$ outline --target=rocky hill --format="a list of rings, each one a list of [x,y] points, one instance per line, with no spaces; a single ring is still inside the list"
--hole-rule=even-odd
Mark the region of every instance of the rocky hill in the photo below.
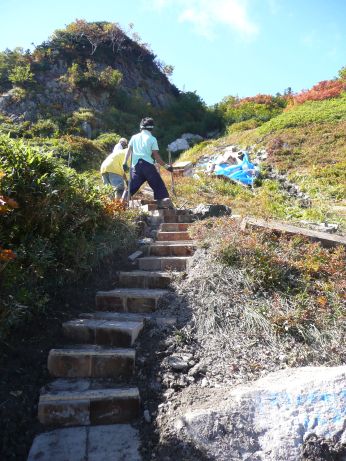
[[[159,61],[147,45],[133,39],[126,35],[119,25],[105,22],[93,23],[78,20],[62,30],[55,31],[50,39],[35,48],[33,52],[17,49],[0,53],[0,113],[16,122],[37,122],[37,120],[51,118],[68,124],[67,119],[82,109],[93,113],[84,116],[84,121],[95,125],[95,117],[102,129],[114,124],[114,119],[124,117],[124,113],[144,113],[166,108],[178,99],[179,90],[169,82],[167,75],[172,69]],[[79,115],[79,119],[83,120],[83,116]]]

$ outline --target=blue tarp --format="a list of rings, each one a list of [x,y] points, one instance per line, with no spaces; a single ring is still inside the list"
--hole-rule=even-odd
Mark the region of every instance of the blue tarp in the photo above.
[[[259,168],[254,164],[249,161],[249,157],[246,152],[241,163],[236,165],[230,165],[226,163],[224,164],[216,165],[214,172],[215,175],[220,176],[224,176],[232,180],[243,183],[243,184],[252,186],[255,180],[259,173]]]

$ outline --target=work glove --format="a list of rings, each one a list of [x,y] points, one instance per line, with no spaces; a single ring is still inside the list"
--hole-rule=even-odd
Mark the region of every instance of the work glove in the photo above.
[[[165,167],[166,170],[170,172],[173,172],[173,167],[169,165],[166,164]]]
[[[125,162],[122,166],[124,172],[128,172],[129,171],[129,167]]]

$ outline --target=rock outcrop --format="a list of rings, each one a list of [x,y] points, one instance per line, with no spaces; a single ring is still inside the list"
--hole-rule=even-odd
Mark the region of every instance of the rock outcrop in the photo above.
[[[297,461],[301,457],[304,441],[312,435],[332,440],[338,444],[346,444],[346,392],[345,388],[346,366],[338,367],[310,367],[285,370],[270,374],[250,385],[240,386],[231,391],[216,389],[209,401],[207,399],[203,406],[185,414],[183,421],[188,432],[196,444],[209,454],[210,458],[222,461]]]
[[[126,98],[132,98],[142,105],[148,104],[153,107],[161,109],[170,105],[179,95],[178,89],[170,83],[155,55],[143,44],[130,38],[117,26],[105,23],[85,23],[77,27],[98,27],[101,42],[93,52],[86,35],[78,28],[72,33],[70,24],[65,31],[57,31],[50,40],[37,47],[27,59],[33,74],[33,81],[24,85],[25,91],[18,92],[18,88],[11,88],[10,81],[0,89],[0,113],[16,121],[28,120],[32,121],[49,116],[58,116],[72,113],[80,108],[89,109],[101,114],[112,106],[120,109],[129,104]],[[109,83],[111,78],[106,73],[101,84],[97,80],[97,75],[106,70],[120,72],[121,80],[115,92]],[[108,26],[116,27],[116,39],[105,32]],[[72,71],[70,66],[75,66]]]

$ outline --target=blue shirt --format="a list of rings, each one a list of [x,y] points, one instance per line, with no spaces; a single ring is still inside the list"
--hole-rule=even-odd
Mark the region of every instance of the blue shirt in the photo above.
[[[140,159],[144,160],[154,165],[154,160],[152,156],[152,151],[158,151],[158,146],[157,139],[152,135],[150,131],[146,130],[142,130],[141,132],[131,137],[129,143],[129,147],[133,146],[132,147],[133,152],[132,155],[132,165],[135,166]]]

